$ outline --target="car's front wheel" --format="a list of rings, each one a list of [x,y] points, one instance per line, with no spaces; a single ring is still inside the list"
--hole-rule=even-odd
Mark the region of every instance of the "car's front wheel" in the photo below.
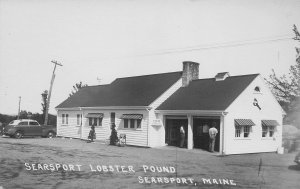
[[[47,134],[48,139],[49,138],[51,138],[55,137],[55,133],[51,131]]]
[[[22,132],[18,131],[17,131],[14,136],[14,137],[18,139],[22,138],[23,134]]]

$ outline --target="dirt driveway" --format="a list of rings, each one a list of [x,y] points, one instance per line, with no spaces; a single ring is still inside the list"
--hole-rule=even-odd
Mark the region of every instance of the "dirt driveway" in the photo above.
[[[153,148],[123,147],[108,146],[99,142],[91,143],[87,143],[81,140],[56,138],[52,139],[40,138],[34,138],[16,139],[4,137],[0,137],[0,188],[66,188],[158,188],[271,188],[300,188],[300,170],[293,161],[296,153],[280,155],[273,153],[238,155],[227,156],[223,157],[203,151],[195,150],[180,149],[172,147],[166,147],[157,149]]]

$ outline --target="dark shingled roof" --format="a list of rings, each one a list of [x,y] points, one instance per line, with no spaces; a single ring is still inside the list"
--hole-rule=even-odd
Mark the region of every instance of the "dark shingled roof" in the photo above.
[[[227,77],[224,81],[216,81],[215,78],[203,79],[195,80],[191,82],[187,87],[182,87],[178,90],[157,108],[157,110],[225,110],[243,91],[259,74],[255,74],[251,75],[247,75]]]
[[[107,85],[90,86],[82,88],[76,93],[57,106],[56,108],[86,107],[113,106],[148,106],[157,98],[182,77],[182,72],[173,72],[169,73],[166,73],[133,77],[121,78],[114,80],[111,84]]]

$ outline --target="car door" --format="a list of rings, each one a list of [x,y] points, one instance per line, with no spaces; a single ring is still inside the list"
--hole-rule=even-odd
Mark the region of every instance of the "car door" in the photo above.
[[[20,123],[19,121],[18,128],[18,129],[16,130],[21,131],[24,136],[29,135],[30,135],[30,131],[31,132],[28,126],[29,126],[28,123],[28,121],[21,121]]]
[[[42,128],[39,124],[38,122],[34,121],[29,121],[29,126],[31,131],[31,135],[34,136],[41,136],[42,132]]]

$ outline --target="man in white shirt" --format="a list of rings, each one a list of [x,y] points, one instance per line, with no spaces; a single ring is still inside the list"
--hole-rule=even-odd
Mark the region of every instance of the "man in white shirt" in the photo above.
[[[185,140],[185,131],[183,126],[181,126],[180,129],[180,148],[183,148]]]
[[[216,122],[214,122],[213,121],[212,126],[209,130],[209,137],[210,135],[209,144],[209,150],[210,152],[214,152],[214,150],[216,135],[218,134],[218,130],[214,127],[216,127]]]

